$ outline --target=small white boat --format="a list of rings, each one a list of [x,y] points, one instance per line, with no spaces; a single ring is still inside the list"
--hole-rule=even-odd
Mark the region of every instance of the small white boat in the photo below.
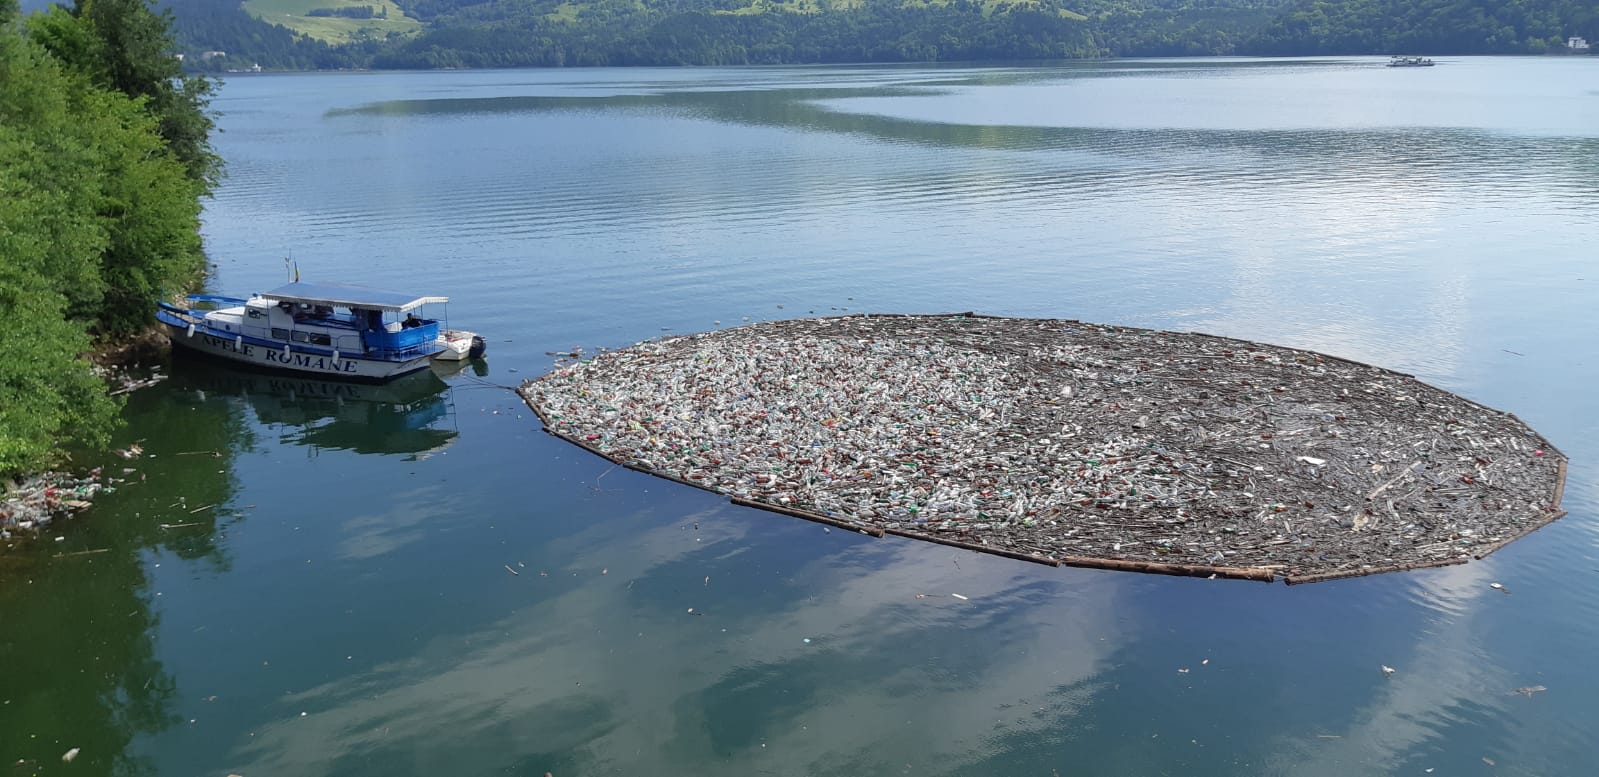
[[[1430,58],[1418,56],[1413,56],[1393,55],[1387,65],[1389,67],[1430,67],[1435,65],[1434,61]]]
[[[445,328],[440,319],[416,315],[427,306],[446,304],[447,297],[410,295],[351,286],[295,282],[245,299],[213,295],[190,295],[187,308],[163,302],[155,314],[176,345],[211,356],[266,369],[361,381],[386,381],[427,367],[434,360],[456,361],[481,357],[486,347],[484,339],[474,333]]]

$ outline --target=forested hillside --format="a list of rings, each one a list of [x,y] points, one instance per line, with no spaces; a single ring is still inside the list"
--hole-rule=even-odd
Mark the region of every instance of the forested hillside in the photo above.
[[[975,61],[1126,56],[1421,54],[1517,54],[1564,52],[1565,39],[1574,35],[1599,41],[1599,2],[1588,0],[1156,0],[393,0],[407,18],[422,21],[422,32],[333,45],[267,23],[241,9],[239,0],[163,0],[176,14],[179,37],[186,52],[227,51],[226,57],[189,58],[191,68],[219,70],[259,64],[266,69],[810,63],[819,62]],[[354,0],[331,0],[309,14],[348,15]]]
[[[367,66],[372,52],[360,45],[335,46],[297,33],[285,27],[266,23],[242,9],[242,3],[226,0],[161,0],[161,6],[173,15],[173,30],[188,70],[204,72],[221,72],[227,70],[246,70],[258,65],[267,70],[309,70]]]
[[[953,0],[940,4],[905,3],[901,0],[870,0],[834,9],[714,0],[693,3],[680,0],[641,4],[620,0],[575,6],[552,1],[502,2],[448,8],[443,0],[424,0],[408,11],[431,21],[429,30],[418,37],[387,49],[373,61],[376,67],[482,67],[524,65],[692,65],[859,62],[942,61],[1092,57],[1105,53],[1094,40],[1090,24],[1053,0],[1005,4],[976,0]]]
[[[1515,3],[1502,0],[1307,0],[1275,20],[1245,45],[1246,52],[1265,55],[1311,55],[1409,52],[1427,54],[1539,54],[1564,48],[1567,37],[1576,35],[1599,41],[1599,3],[1594,0],[1524,0]]]

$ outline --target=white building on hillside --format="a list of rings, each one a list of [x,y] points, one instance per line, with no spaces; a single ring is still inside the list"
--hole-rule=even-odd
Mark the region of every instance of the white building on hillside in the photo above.
[[[1585,38],[1577,36],[1571,36],[1567,42],[1567,47],[1573,51],[1587,51],[1591,46]]]

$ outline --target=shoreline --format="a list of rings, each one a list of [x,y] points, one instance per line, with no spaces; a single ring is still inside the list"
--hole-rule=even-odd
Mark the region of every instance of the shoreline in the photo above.
[[[92,506],[94,499],[102,493],[112,493],[126,478],[106,476],[103,466],[86,470],[67,466],[9,476],[0,481],[0,542],[6,543],[0,552],[15,549],[20,543],[35,539],[58,520],[69,519]],[[156,325],[142,332],[114,343],[101,344],[86,355],[97,375],[107,382],[107,394],[114,397],[159,383],[166,377],[158,367],[168,345],[167,337]],[[123,459],[138,459],[143,449],[136,443],[126,448],[94,452],[113,454]]]

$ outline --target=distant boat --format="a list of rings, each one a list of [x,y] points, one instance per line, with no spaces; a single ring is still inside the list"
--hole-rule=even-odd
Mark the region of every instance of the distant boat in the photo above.
[[[427,367],[433,359],[455,361],[482,356],[486,346],[483,338],[471,332],[444,329],[440,320],[415,315],[425,306],[447,303],[447,297],[409,295],[350,286],[294,282],[247,299],[212,295],[192,295],[187,298],[189,308],[162,302],[155,316],[168,328],[173,344],[213,356],[266,369],[356,381],[383,382]]]
[[[1389,67],[1430,67],[1436,65],[1432,59],[1418,56],[1411,56],[1393,55],[1387,65]]]

